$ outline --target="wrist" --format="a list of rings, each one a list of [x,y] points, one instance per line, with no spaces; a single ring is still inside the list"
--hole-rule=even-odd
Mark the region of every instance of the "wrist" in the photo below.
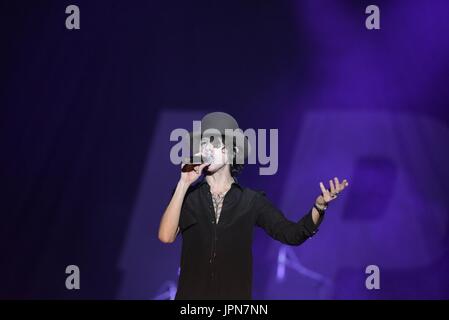
[[[178,187],[184,190],[187,190],[189,188],[190,184],[191,183],[186,182],[181,179],[178,182]]]
[[[328,204],[318,203],[320,202],[315,202],[314,206],[315,206],[318,211],[322,211],[326,210],[328,206],[326,205]]]

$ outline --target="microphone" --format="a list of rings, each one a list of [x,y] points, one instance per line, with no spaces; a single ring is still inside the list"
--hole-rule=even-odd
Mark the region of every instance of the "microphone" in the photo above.
[[[213,157],[205,157],[201,155],[197,154],[196,155],[188,157],[183,159],[182,163],[184,164],[182,167],[181,171],[184,172],[188,172],[192,171],[198,166],[205,163],[211,164],[213,160]]]

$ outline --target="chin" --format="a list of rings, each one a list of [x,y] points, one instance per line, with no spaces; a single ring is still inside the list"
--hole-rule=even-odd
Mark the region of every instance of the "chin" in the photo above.
[[[216,172],[221,169],[224,165],[222,164],[211,164],[211,165],[207,167],[207,172],[211,174],[215,173]]]

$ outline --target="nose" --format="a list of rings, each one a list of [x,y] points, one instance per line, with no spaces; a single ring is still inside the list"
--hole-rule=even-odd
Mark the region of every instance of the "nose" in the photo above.
[[[212,163],[213,159],[213,153],[214,153],[212,144],[208,143],[202,147],[201,152],[198,153],[199,156],[200,154],[204,162],[208,163]]]

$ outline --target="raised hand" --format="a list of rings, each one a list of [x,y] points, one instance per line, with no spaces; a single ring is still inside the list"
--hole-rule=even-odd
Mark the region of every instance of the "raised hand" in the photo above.
[[[320,183],[320,187],[322,194],[317,197],[316,202],[318,205],[323,206],[327,206],[329,202],[337,198],[340,193],[349,185],[348,181],[345,179],[340,183],[338,178],[336,176],[334,179],[329,180],[330,189],[326,189],[323,183],[321,181]]]

